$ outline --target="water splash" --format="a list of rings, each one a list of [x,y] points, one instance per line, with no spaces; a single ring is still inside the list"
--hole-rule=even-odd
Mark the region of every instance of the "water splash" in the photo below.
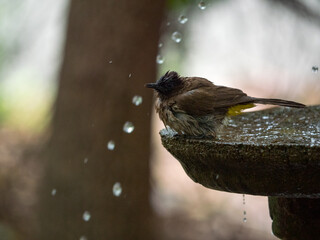
[[[181,24],[185,24],[188,20],[188,18],[186,16],[182,15],[180,15],[178,19],[178,20]]]
[[[134,126],[132,122],[127,121],[124,125],[123,127],[123,131],[129,134],[133,132],[135,127]]]
[[[207,7],[205,2],[204,1],[200,1],[198,5],[198,6],[201,10],[205,10],[206,8]]]
[[[119,197],[121,195],[122,191],[122,187],[120,183],[118,182],[116,182],[113,186],[113,195],[117,197]]]
[[[86,220],[86,222],[90,220],[91,216],[91,215],[89,211],[86,211],[84,212],[82,217],[85,222]]]
[[[172,40],[176,42],[176,43],[180,43],[182,40],[182,34],[180,32],[176,31],[174,33],[173,31],[172,37],[171,35]]]
[[[318,70],[318,66],[312,66],[312,71],[313,73],[317,73],[319,69]]]
[[[135,95],[132,100],[132,103],[137,106],[141,105],[143,101],[143,100],[142,96],[136,95]]]
[[[243,222],[246,223],[247,222],[246,211],[243,211]]]
[[[55,196],[57,191],[55,188],[53,190],[52,188],[51,195],[54,196]]]
[[[158,54],[156,58],[156,62],[161,65],[162,64],[163,64],[165,60],[164,57],[159,54]]]
[[[243,194],[242,197],[244,210],[243,213],[243,222],[246,223],[247,221],[246,213],[245,206],[246,202],[245,198],[245,194]]]
[[[115,148],[115,142],[112,140],[110,140],[107,145],[108,150],[113,151]]]

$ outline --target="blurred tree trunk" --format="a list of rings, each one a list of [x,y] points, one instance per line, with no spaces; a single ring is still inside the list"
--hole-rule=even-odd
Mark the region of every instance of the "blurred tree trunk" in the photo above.
[[[149,174],[150,114],[152,99],[152,92],[144,88],[144,83],[154,81],[156,76],[155,58],[156,58],[160,24],[165,2],[161,0],[152,1],[144,0],[137,1],[125,0],[82,0],[71,2],[64,61],[62,67],[57,99],[52,124],[52,135],[42,156],[46,166],[40,190],[39,211],[39,239],[53,239],[74,240],[84,236],[89,240],[110,239],[155,239],[152,235],[152,215],[149,199]],[[112,189],[115,182],[120,182],[123,190],[119,197],[113,196]],[[126,121],[132,122],[135,127],[133,132],[129,134],[123,131],[123,126]],[[144,98],[141,106],[132,105],[133,95],[140,95]],[[112,152],[106,148],[109,140],[115,141],[115,148]],[[86,210],[92,215],[88,222],[83,220],[83,214]],[[51,194],[52,189],[56,189],[56,195]]]

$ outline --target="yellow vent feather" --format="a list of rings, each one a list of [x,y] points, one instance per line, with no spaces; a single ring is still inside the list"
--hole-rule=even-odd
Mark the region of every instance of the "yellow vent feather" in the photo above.
[[[228,111],[227,115],[230,116],[235,116],[241,114],[243,110],[254,107],[256,105],[252,103],[249,104],[239,105],[237,105],[233,106],[228,109]]]

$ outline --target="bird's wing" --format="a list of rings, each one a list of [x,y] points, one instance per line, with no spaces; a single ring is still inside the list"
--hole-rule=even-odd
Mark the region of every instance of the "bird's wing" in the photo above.
[[[186,92],[175,97],[175,105],[176,110],[182,110],[187,113],[191,115],[198,115],[196,116],[206,115],[218,110],[217,108],[228,108],[240,104],[244,104],[253,102],[251,97],[249,97],[239,89],[232,88],[220,86],[212,85],[210,86],[205,86],[193,89]]]

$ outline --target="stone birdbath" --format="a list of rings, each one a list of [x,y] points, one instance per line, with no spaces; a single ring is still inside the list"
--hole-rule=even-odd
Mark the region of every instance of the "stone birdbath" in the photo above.
[[[268,196],[270,215],[273,221],[272,226],[273,233],[280,239],[320,239],[320,105],[301,109],[285,108],[277,108],[244,114],[230,119],[216,139],[199,139],[175,135],[172,131],[164,129],[160,131],[163,146],[179,161],[190,178],[208,188],[222,191],[245,194]]]

